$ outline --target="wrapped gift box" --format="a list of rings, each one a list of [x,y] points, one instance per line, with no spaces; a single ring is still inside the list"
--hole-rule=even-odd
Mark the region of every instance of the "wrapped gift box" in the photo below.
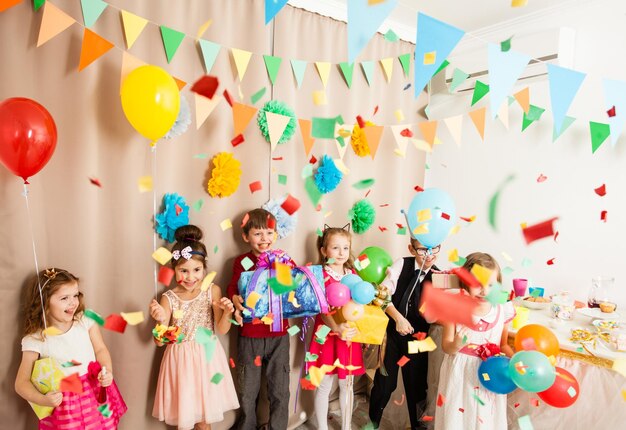
[[[365,305],[364,307],[365,311],[362,317],[353,323],[358,328],[358,333],[355,337],[351,339],[354,342],[381,345],[385,335],[386,329],[389,319],[385,313],[380,307],[372,305]],[[346,321],[340,310],[339,310],[332,315],[338,325]]]
[[[460,287],[459,278],[455,274],[444,272],[439,273],[435,272],[432,275],[432,283],[433,287],[437,288],[446,289],[459,289]]]
[[[59,390],[60,382],[65,376],[58,363],[53,359],[48,357],[48,358],[39,359],[34,364],[31,376],[31,381],[38,391],[44,394],[54,390],[55,391]],[[45,418],[52,414],[53,407],[42,406],[29,402],[39,419]]]

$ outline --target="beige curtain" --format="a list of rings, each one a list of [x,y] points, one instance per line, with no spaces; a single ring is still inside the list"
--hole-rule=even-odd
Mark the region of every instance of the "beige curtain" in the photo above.
[[[250,105],[250,96],[265,86],[268,90],[257,107],[272,97],[290,104],[299,118],[342,116],[350,130],[357,115],[383,126],[398,124],[394,111],[402,110],[406,124],[417,120],[413,89],[402,90],[411,79],[404,77],[397,56],[412,51],[412,45],[403,42],[389,43],[378,34],[358,59],[376,61],[371,86],[356,65],[352,89],[348,89],[335,65],[346,59],[347,24],[288,6],[283,9],[272,24],[265,26],[263,0],[228,0],[171,2],[167,0],[109,1],[110,6],[91,29],[114,44],[115,48],[82,71],[77,72],[84,27],[79,0],[51,0],[53,4],[74,18],[77,23],[39,48],[35,47],[43,11],[33,12],[31,2],[24,2],[0,14],[0,100],[12,97],[29,97],[44,105],[56,120],[59,136],[57,148],[49,164],[30,180],[28,200],[39,267],[59,266],[79,275],[87,306],[106,316],[112,313],[146,310],[154,294],[153,269],[153,193],[139,193],[137,179],[151,174],[156,159],[154,185],[159,207],[164,192],[176,192],[184,196],[189,206],[201,199],[205,202],[200,210],[190,209],[190,220],[204,230],[210,269],[218,272],[216,282],[224,288],[230,279],[234,256],[246,251],[238,226],[246,211],[289,193],[301,200],[296,233],[276,243],[302,264],[318,259],[315,248],[316,230],[324,224],[346,225],[348,209],[368,192],[351,187],[358,181],[371,178],[377,180],[367,197],[377,208],[376,224],[366,233],[352,238],[355,255],[366,246],[383,246],[395,259],[405,254],[408,237],[397,235],[395,223],[405,223],[399,209],[407,207],[415,185],[423,185],[425,155],[410,147],[405,158],[394,155],[395,143],[389,127],[385,131],[375,159],[358,157],[348,148],[343,159],[350,171],[335,192],[325,196],[317,212],[305,194],[301,173],[309,158],[305,154],[300,133],[271,153],[253,120],[245,133],[245,143],[232,148],[233,130],[231,108],[223,101],[197,131],[194,120],[185,135],[157,144],[156,155],[151,152],[148,142],[132,128],[122,113],[119,95],[124,39],[120,16],[120,7],[151,21],[128,53],[145,62],[159,66],[188,84],[181,93],[195,111],[189,85],[205,73],[197,45],[192,41],[199,26],[212,19],[204,38],[223,45],[211,74],[220,77],[220,92],[226,88],[235,99]],[[23,282],[34,270],[33,248],[22,182],[2,166],[0,170],[0,238],[5,247],[0,256],[1,325],[6,334],[0,362],[0,417],[14,429],[34,428],[37,422],[27,403],[13,392],[13,383],[21,355],[20,310]],[[104,330],[104,339],[112,355],[115,377],[130,409],[119,427],[123,429],[157,429],[166,427],[150,416],[161,354],[151,341],[152,322],[147,320],[137,327],[128,327],[123,335]],[[234,195],[224,199],[212,198],[205,191],[210,159],[220,151],[231,151],[242,164],[241,186]],[[297,336],[291,338],[291,427],[296,426],[312,413],[312,392],[298,392],[304,353],[303,344]],[[187,33],[174,59],[168,65],[162,45],[159,24]],[[326,93],[328,105],[314,105],[311,92],[324,89],[313,62],[333,62]],[[243,82],[239,83],[229,52],[234,47],[254,53]],[[271,88],[261,54],[273,54],[284,58],[275,86]],[[289,59],[309,61],[301,89],[297,90]],[[333,141],[317,140],[311,155],[339,157]],[[228,355],[236,359],[236,329],[220,339]],[[387,83],[378,60],[395,56],[392,81]],[[385,416],[405,417],[405,407],[391,402]],[[237,414],[233,410],[215,429],[230,428]],[[262,180],[263,190],[250,194],[248,183]],[[222,232],[220,221],[231,218],[234,228]],[[260,423],[268,417],[264,401],[259,412]],[[278,184],[278,174],[287,175],[287,185]],[[102,188],[90,184],[89,177],[99,178]]]

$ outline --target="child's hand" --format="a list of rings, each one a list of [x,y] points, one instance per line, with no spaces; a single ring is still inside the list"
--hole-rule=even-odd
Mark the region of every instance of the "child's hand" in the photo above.
[[[454,345],[458,352],[465,344],[467,344],[467,334],[469,330],[468,328],[463,326],[456,334],[455,336]]]
[[[45,402],[46,403],[41,406],[55,407],[59,406],[61,403],[63,398],[63,394],[61,392],[55,391],[51,391],[45,394]]]
[[[113,376],[111,372],[103,368],[98,375],[98,380],[100,384],[101,387],[107,387],[111,385],[113,381]]]
[[[339,334],[342,340],[349,341],[355,336],[358,334],[358,329],[352,324],[348,322],[344,322],[344,323],[339,324],[338,329],[339,327]]]
[[[234,314],[234,318],[235,320],[240,326],[243,325],[243,319],[241,311],[237,310],[235,310]]]
[[[396,322],[396,329],[399,334],[404,336],[410,334],[414,332],[414,329],[408,320],[402,316],[400,316]]]
[[[219,301],[220,302],[213,302],[214,305],[216,305],[221,309],[227,313],[231,314],[235,311],[234,307],[233,302],[226,297],[222,297]]]
[[[233,303],[235,308],[239,311],[243,311],[244,309],[243,305],[244,301],[243,297],[240,295],[233,295],[232,299],[232,303]]]
[[[160,323],[164,321],[165,319],[165,311],[163,307],[154,299],[153,299],[150,304],[150,314],[153,319]]]

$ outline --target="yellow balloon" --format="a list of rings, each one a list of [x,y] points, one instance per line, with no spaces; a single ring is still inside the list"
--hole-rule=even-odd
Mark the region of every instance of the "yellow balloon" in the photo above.
[[[137,68],[127,75],[122,84],[120,96],[124,113],[131,125],[142,135],[154,142],[164,136],[174,124],[179,113],[180,101],[179,89],[174,79],[164,70],[158,67],[150,65],[146,65]]]

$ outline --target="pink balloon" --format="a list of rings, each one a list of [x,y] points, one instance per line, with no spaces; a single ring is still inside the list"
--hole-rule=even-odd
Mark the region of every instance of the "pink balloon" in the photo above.
[[[365,309],[363,305],[354,302],[354,301],[350,300],[343,306],[342,310],[342,314],[347,321],[357,321],[364,315]]]
[[[339,282],[333,282],[326,287],[326,293],[329,306],[338,307],[344,306],[347,302],[348,303],[351,297],[349,287]]]

